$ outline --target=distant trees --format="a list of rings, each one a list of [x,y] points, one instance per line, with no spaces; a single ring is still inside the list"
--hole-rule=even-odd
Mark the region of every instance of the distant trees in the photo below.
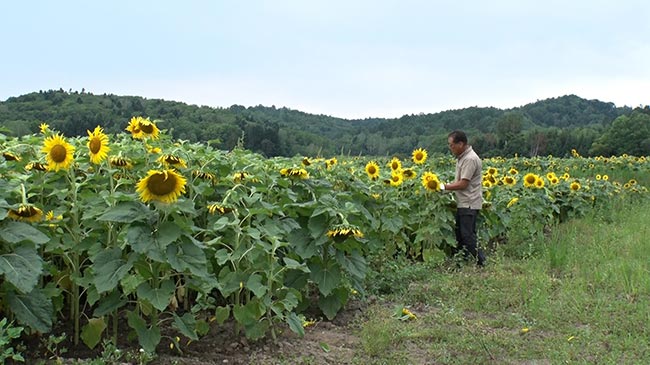
[[[227,108],[215,108],[134,96],[94,95],[83,90],[79,93],[60,89],[36,92],[12,98],[0,103],[0,130],[10,131],[14,136],[38,132],[38,124],[45,122],[67,135],[84,136],[97,125],[102,125],[107,133],[122,133],[130,118],[139,115],[158,120],[160,128],[165,129],[175,138],[193,141],[208,141],[217,148],[231,150],[242,140],[245,148],[269,156],[329,156],[339,154],[408,157],[414,148],[425,148],[431,153],[449,153],[446,143],[446,134],[455,129],[465,130],[475,148],[485,157],[498,156],[568,155],[574,148],[584,155],[607,155],[624,153],[650,155],[648,131],[650,109],[617,108],[614,104],[584,99],[571,95],[544,100],[508,110],[473,107],[430,114],[405,115],[397,119],[371,118],[360,120],[350,120],[306,113],[286,108],[234,105]]]

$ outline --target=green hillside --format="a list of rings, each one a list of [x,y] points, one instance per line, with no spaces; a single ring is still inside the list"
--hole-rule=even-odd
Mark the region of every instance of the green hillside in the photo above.
[[[613,122],[620,117],[632,118],[632,122],[623,123],[647,128],[648,108],[633,110],[629,107],[617,107],[612,103],[585,99],[572,95],[538,101],[517,108],[507,109],[472,107],[429,114],[405,115],[399,118],[380,118],[353,120],[310,114],[284,107],[280,108],[263,106],[247,107],[236,105],[225,108],[208,107],[136,96],[96,95],[83,91],[47,90],[10,98],[0,104],[0,126],[5,134],[18,136],[37,132],[39,124],[44,122],[67,135],[86,135],[86,131],[100,124],[109,133],[122,133],[131,117],[141,115],[158,121],[160,128],[167,129],[174,138],[195,141],[204,141],[224,150],[232,149],[239,141],[243,141],[244,147],[267,156],[322,155],[346,154],[353,155],[407,155],[416,147],[425,148],[431,152],[446,153],[446,136],[452,129],[462,129],[467,131],[475,148],[484,156],[509,155],[567,155],[574,148],[584,155],[615,153],[621,151],[640,154],[650,154],[650,137],[642,133],[636,145],[625,145],[625,140],[613,138],[623,146],[608,146],[612,139],[596,141],[604,135],[611,134]]]

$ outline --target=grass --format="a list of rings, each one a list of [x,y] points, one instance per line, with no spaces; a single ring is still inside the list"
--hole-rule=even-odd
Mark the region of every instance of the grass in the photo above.
[[[497,252],[490,255],[490,264],[484,268],[465,266],[457,270],[448,270],[442,265],[425,263],[411,266],[405,271],[390,271],[395,277],[383,280],[402,284],[391,293],[387,293],[369,309],[358,330],[361,343],[355,362],[361,364],[530,364],[650,363],[650,327],[646,326],[650,319],[650,242],[647,238],[650,233],[650,201],[631,206],[615,205],[605,213],[569,222],[554,228],[551,234],[534,242],[536,253],[527,259],[513,258]],[[412,321],[400,321],[392,317],[394,305],[406,305],[419,317]]]

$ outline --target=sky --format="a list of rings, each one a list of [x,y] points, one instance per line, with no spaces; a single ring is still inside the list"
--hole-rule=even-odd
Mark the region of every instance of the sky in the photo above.
[[[444,0],[182,0],[97,0],[25,0],[4,2],[0,7],[0,101],[35,91],[55,89],[138,96],[216,107],[271,105],[349,119],[377,117],[394,118],[407,114],[432,113],[475,106],[508,109],[545,99],[571,94],[630,107],[650,104],[650,1],[644,0],[536,0]]]

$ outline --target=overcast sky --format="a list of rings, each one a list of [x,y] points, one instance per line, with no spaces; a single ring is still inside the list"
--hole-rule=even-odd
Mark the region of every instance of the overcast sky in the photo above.
[[[100,94],[133,95],[220,107],[236,104],[275,106],[345,118],[398,117],[407,114],[430,113],[473,106],[517,107],[538,100],[570,94],[632,107],[650,104],[650,0],[585,1],[555,0],[428,1],[424,0],[229,0],[141,1],[137,0],[71,1],[4,0],[0,9],[0,101],[34,91],[63,88]]]

